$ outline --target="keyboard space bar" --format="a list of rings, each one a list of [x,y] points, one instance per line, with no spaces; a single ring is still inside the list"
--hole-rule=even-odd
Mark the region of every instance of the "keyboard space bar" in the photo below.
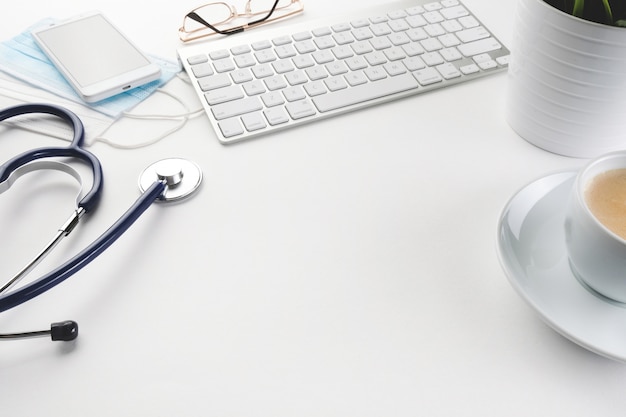
[[[319,112],[323,113],[334,110],[380,98],[393,94],[417,88],[418,83],[411,73],[400,75],[379,80],[337,91],[312,98],[312,100]]]

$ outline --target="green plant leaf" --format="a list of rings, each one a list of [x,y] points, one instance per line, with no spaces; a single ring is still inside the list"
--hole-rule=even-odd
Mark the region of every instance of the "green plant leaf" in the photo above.
[[[572,15],[583,18],[584,6],[585,1],[583,0],[574,0],[574,2],[572,11]]]
[[[608,0],[602,0],[602,4],[603,4],[606,15],[609,22],[613,22],[613,16],[612,12],[611,7]]]

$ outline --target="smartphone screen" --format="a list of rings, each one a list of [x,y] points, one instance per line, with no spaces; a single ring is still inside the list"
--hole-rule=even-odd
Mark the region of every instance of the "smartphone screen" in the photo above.
[[[149,81],[156,79],[160,76],[160,70],[101,14],[93,14],[81,18],[35,31],[33,35],[40,46],[75,89],[88,101],[99,100]]]

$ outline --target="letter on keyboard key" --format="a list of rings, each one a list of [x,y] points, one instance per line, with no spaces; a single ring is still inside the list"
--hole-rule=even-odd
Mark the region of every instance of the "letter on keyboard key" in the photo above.
[[[413,89],[418,88],[418,84],[415,78],[410,74],[404,74],[394,77],[389,77],[384,79],[355,86],[355,87],[338,91],[313,98],[312,101],[320,112],[325,112],[372,100],[393,94]]]
[[[251,97],[243,99],[224,103],[213,106],[211,110],[216,120],[221,120],[255,111],[261,110],[263,107],[259,97]]]

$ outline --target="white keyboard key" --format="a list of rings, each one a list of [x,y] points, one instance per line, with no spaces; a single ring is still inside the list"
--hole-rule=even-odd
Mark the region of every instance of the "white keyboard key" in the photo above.
[[[267,127],[267,125],[263,116],[259,111],[254,113],[246,114],[241,117],[244,127],[249,131],[253,131],[263,129]]]
[[[278,58],[283,59],[295,57],[297,55],[297,51],[295,49],[293,45],[289,44],[285,45],[278,46],[275,50],[275,52],[278,57]]]
[[[282,92],[284,96],[287,101],[292,102],[300,100],[301,100],[307,97],[304,91],[301,86],[295,86],[297,87],[292,87],[282,90]]]
[[[320,50],[315,52],[311,55],[317,64],[322,65],[331,62],[335,60],[334,56],[331,51],[327,50]]]
[[[496,61],[492,60],[488,60],[490,61],[486,61],[479,63],[478,64],[478,65],[481,69],[486,70],[493,69],[497,67],[497,65]]]
[[[266,107],[272,107],[281,105],[285,103],[285,101],[281,93],[279,92],[275,92],[271,91],[269,92],[264,94],[260,96],[262,100]]]
[[[357,19],[352,21],[351,22],[351,26],[354,28],[360,28],[364,27],[369,26],[369,21],[366,19]]]
[[[459,60],[463,58],[456,48],[447,48],[440,51],[439,52],[444,59],[449,62],[455,61]]]
[[[359,27],[352,31],[353,38],[357,41],[362,41],[370,39],[374,36],[371,31],[368,27]]]
[[[214,73],[212,66],[208,63],[202,63],[200,64],[194,65],[191,67],[192,71],[196,78],[200,78],[208,76],[215,74]]]
[[[289,121],[289,118],[284,108],[282,107],[274,107],[267,109],[263,112],[269,124],[273,126],[285,123]]]
[[[245,98],[237,101],[224,103],[213,106],[211,110],[216,120],[221,120],[255,111],[262,110],[263,107],[259,97],[251,97],[249,98]]]
[[[406,71],[407,71],[405,66],[398,62],[389,62],[391,63],[384,64],[383,67],[387,73],[391,76],[395,76],[406,73]]]
[[[293,64],[292,61],[288,60],[279,60],[281,61],[276,61],[271,64],[274,70],[277,74],[282,74],[293,71],[295,69]]]
[[[420,41],[421,46],[427,51],[429,52],[436,51],[443,48],[443,46],[439,40],[435,38],[429,38],[422,41]]]
[[[277,58],[273,50],[271,49],[264,49],[254,53],[254,55],[258,62],[262,64],[271,62],[276,60]]]
[[[300,70],[300,71],[291,72],[284,75],[288,83],[292,86],[303,84],[307,82],[308,82],[308,78],[305,72]]]
[[[213,90],[205,93],[205,99],[209,105],[213,105],[239,99],[244,98],[244,94],[239,86],[231,86]]]
[[[222,50],[217,50],[210,53],[209,56],[212,60],[217,60],[229,57],[230,55],[229,51],[224,49],[220,49]]]
[[[438,39],[444,47],[448,48],[459,45],[462,42],[453,34],[448,34],[438,37]]]
[[[285,77],[279,76],[276,76],[264,79],[264,82],[266,86],[269,91],[274,91],[282,89],[287,87],[287,83],[284,78]]]
[[[445,19],[442,15],[442,14],[437,11],[430,11],[432,12],[427,12],[423,14],[423,16],[426,20],[427,22],[432,24],[437,23],[443,22]]]
[[[459,23],[466,28],[472,28],[478,26],[479,26],[479,22],[472,16],[465,16],[467,17],[462,17],[458,19]]]
[[[428,23],[421,14],[417,14],[419,15],[410,16],[406,19],[407,23],[413,28],[419,28],[427,25]]]
[[[262,41],[258,41],[251,44],[252,49],[256,51],[258,51],[272,47],[272,43],[268,40],[260,40]]]
[[[469,57],[483,53],[488,52],[494,51],[502,48],[502,45],[498,41],[493,38],[489,37],[490,38],[483,39],[468,43],[460,45],[457,47],[464,56]]]
[[[469,65],[461,66],[459,69],[463,74],[468,75],[480,72],[480,71],[479,67],[475,64],[467,64]]]
[[[418,85],[415,79],[410,74],[406,74],[395,77],[391,77],[378,81],[359,85],[352,88],[339,91],[314,98],[312,100],[318,110],[322,113],[342,108],[351,105],[383,97],[393,94],[417,88]]]
[[[230,119],[217,123],[224,137],[228,138],[240,135],[244,133],[242,126],[238,119],[234,118]]]
[[[429,66],[435,66],[444,63],[444,60],[442,56],[437,52],[430,52],[421,56],[421,57],[425,63]]]
[[[234,70],[236,68],[234,63],[231,58],[222,58],[224,59],[217,60],[213,62],[213,66],[214,66],[216,72],[221,73],[222,73]]]
[[[266,91],[265,87],[262,81],[258,80],[253,80],[253,81],[243,84],[243,88],[245,92],[248,96],[252,96],[265,93]]]
[[[425,86],[443,81],[441,76],[439,72],[435,68],[431,67],[425,68],[412,73],[413,74],[421,86]]]
[[[360,71],[354,71],[356,72],[352,72],[345,75],[344,78],[349,85],[353,87],[356,86],[367,83],[369,81],[368,80],[364,72]]]
[[[312,97],[327,93],[327,89],[325,88],[325,84],[321,81],[314,81],[316,82],[311,82],[304,85],[304,88],[309,97]]]
[[[436,67],[436,68],[443,77],[443,78],[447,80],[455,78],[462,76],[462,74],[453,64],[449,63],[445,63]]]
[[[324,82],[329,91],[336,91],[347,88],[348,86],[347,81],[346,83],[345,78],[338,76],[327,79],[325,79]]]
[[[445,8],[440,11],[443,16],[447,19],[449,20],[453,19],[457,19],[461,17],[468,16],[469,12],[463,6],[457,5],[458,6],[449,7]]]
[[[335,57],[339,60],[343,60],[351,57],[355,55],[354,54],[353,50],[348,46],[339,46],[334,48],[331,51]]]
[[[315,63],[311,55],[306,54],[308,55],[299,55],[293,58],[292,61],[296,68],[301,69],[313,66]]]
[[[426,65],[422,59],[420,57],[416,56],[417,57],[411,57],[406,59],[402,61],[409,71],[414,71],[422,69],[426,67]]]
[[[495,59],[499,65],[505,66],[509,64],[510,60],[510,55],[504,55],[506,56],[501,56]]]
[[[406,10],[407,14],[411,16],[416,15],[423,14],[426,10],[421,6],[413,6],[407,9]]]
[[[190,65],[194,65],[208,62],[208,58],[206,55],[202,54],[197,54],[199,55],[195,55],[188,58],[187,61]]]
[[[234,55],[239,55],[251,52],[251,50],[250,46],[246,45],[240,45],[230,49],[230,52]]]
[[[328,73],[325,69],[324,67],[312,67],[314,68],[309,68],[305,70],[305,72],[311,81],[315,81],[323,79],[327,77],[328,77]]]
[[[355,71],[363,69],[367,67],[367,63],[364,58],[360,56],[356,56],[356,57],[351,58],[344,61],[344,62],[348,67],[351,71]]]
[[[438,2],[432,2],[430,3],[424,4],[424,9],[428,11],[440,10],[443,6]]]
[[[456,35],[461,41],[465,43],[470,42],[481,39],[488,38],[490,35],[488,31],[482,26],[472,28],[463,30],[456,33]]]
[[[257,64],[257,63],[254,57],[250,54],[244,54],[242,55],[238,55],[234,57],[235,64],[240,68],[244,68],[253,66]]]
[[[370,81],[378,81],[388,77],[382,66],[376,66],[378,67],[373,67],[365,69],[364,73]]]
[[[261,78],[269,77],[274,75],[274,72],[272,68],[269,64],[261,64],[263,65],[258,65],[251,68],[252,71],[255,77],[260,79]]]
[[[245,69],[242,69],[231,72],[231,77],[235,83],[239,84],[253,80],[253,77],[251,71],[247,68],[243,68]]]
[[[282,36],[280,36],[276,38],[273,39],[272,42],[274,45],[279,46],[285,45],[291,43],[292,41],[290,37],[286,35]]]
[[[302,31],[304,32],[299,32],[292,35],[293,40],[298,42],[313,38],[311,33],[307,31]]]
[[[219,88],[225,87],[231,85],[231,78],[226,74],[219,74],[212,76],[198,79],[198,83],[200,88],[204,92]]]
[[[315,109],[311,103],[307,100],[302,100],[294,102],[288,103],[285,107],[292,119],[296,120],[315,115],[316,113]]]
[[[314,29],[312,32],[313,35],[317,37],[321,37],[331,35],[332,33],[331,29],[328,27],[321,27]]]

